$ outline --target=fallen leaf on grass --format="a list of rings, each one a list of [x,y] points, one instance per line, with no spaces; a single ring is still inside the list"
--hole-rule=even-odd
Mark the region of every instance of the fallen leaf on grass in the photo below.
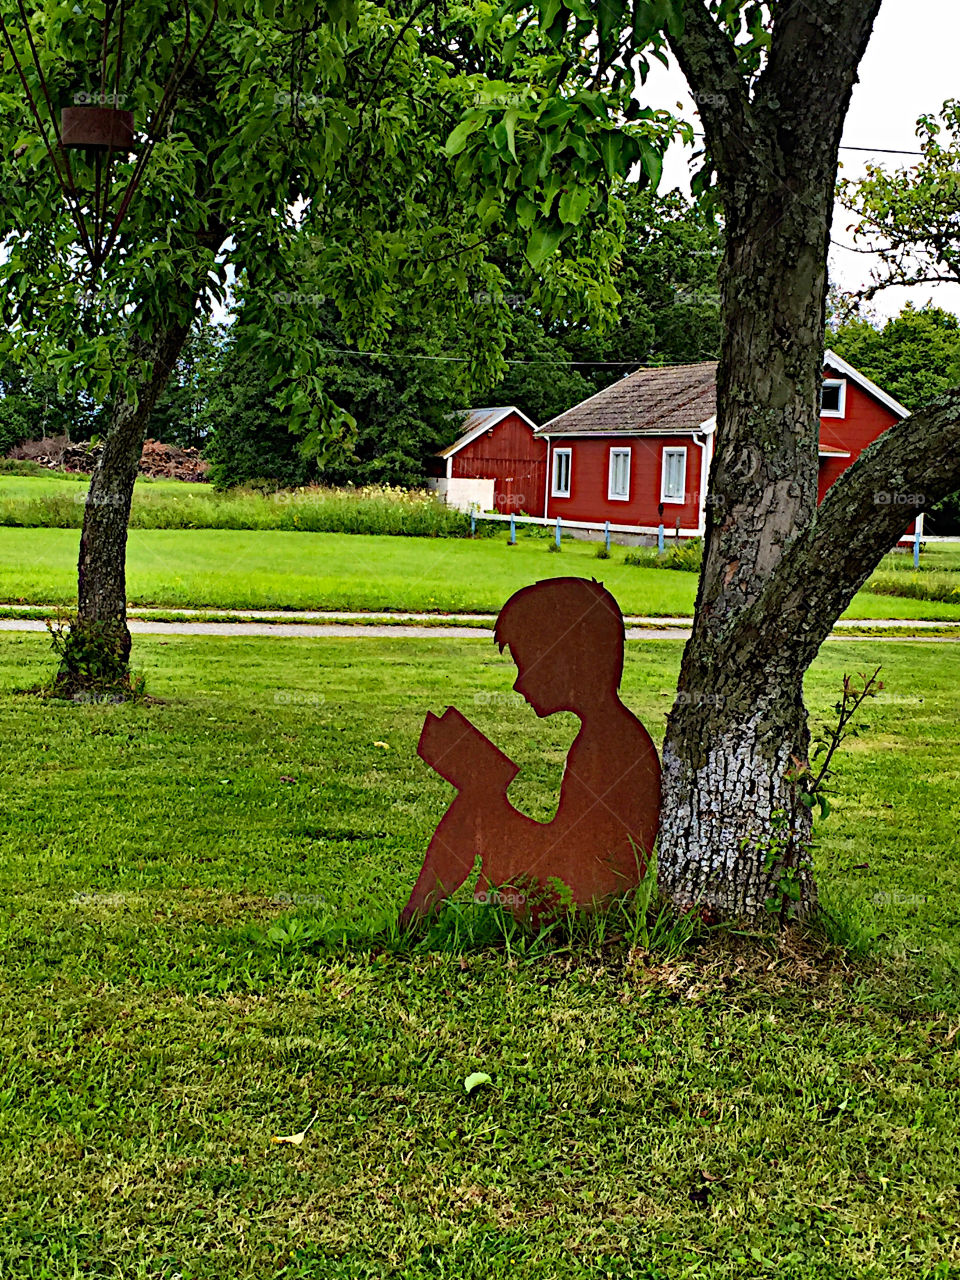
[[[382,741],[373,741],[373,745],[376,747],[388,750],[390,749],[389,743]]]
[[[293,1135],[285,1136],[271,1136],[271,1144],[277,1144],[302,1145],[307,1133],[316,1120],[319,1113],[317,1112],[312,1116],[310,1121],[302,1132]]]
[[[468,1075],[464,1080],[464,1087],[467,1094],[469,1094],[476,1088],[482,1085],[492,1084],[492,1080],[491,1076],[485,1073],[478,1072]]]

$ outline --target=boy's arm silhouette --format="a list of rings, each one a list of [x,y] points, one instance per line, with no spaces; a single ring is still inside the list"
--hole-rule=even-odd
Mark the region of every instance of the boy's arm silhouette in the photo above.
[[[428,914],[439,901],[453,893],[466,880],[473,868],[477,854],[482,854],[505,808],[512,809],[505,794],[520,768],[455,708],[448,708],[441,718],[428,712],[417,748],[420,758],[457,789],[458,793],[434,833],[419,876],[401,916],[401,924],[406,925],[415,917]]]

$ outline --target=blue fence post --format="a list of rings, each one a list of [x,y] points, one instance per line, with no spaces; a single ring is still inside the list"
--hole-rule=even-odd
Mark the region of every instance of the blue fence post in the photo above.
[[[556,519],[555,544],[558,549],[561,547],[561,517],[558,515]]]
[[[476,517],[475,510],[471,509],[470,518],[470,527],[471,537],[475,537],[476,533]]]
[[[510,537],[509,541],[510,545],[516,545],[515,513],[511,513],[510,518]]]
[[[609,521],[606,521],[604,526],[605,544],[605,548],[608,556],[610,552],[610,526]]]
[[[664,554],[664,526],[661,522],[658,528],[658,540],[657,544],[658,548],[658,554]]]
[[[915,530],[913,554],[914,564],[915,569],[919,568],[920,548],[920,538],[921,540],[919,518],[915,522]]]

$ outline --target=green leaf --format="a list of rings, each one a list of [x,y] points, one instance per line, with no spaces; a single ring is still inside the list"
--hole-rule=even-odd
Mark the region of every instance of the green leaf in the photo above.
[[[600,140],[600,150],[607,176],[611,178],[619,176],[623,147],[623,138],[616,130],[609,130],[602,134]]]
[[[581,186],[566,190],[561,196],[558,205],[558,214],[563,223],[575,225],[579,223],[591,200],[592,194],[589,188]]]
[[[476,1088],[482,1085],[488,1085],[492,1084],[492,1079],[490,1075],[482,1072],[475,1072],[464,1078],[464,1087],[467,1094],[469,1094]]]
[[[517,162],[517,155],[515,145],[515,131],[516,121],[519,113],[516,108],[512,108],[505,113],[503,120],[507,146],[512,158]]]
[[[444,149],[448,157],[455,157],[463,151],[469,138],[481,124],[481,119],[478,115],[461,120],[447,138]]]
[[[528,240],[526,255],[532,267],[537,270],[558,247],[563,235],[563,228],[540,225],[533,229]]]
[[[653,188],[658,188],[662,176],[663,164],[663,156],[649,143],[643,138],[640,143],[641,153],[641,161],[644,172],[648,175]]]

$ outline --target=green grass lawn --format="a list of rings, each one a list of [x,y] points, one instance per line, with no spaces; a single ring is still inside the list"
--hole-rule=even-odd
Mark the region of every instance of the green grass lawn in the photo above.
[[[2,978],[0,985],[0,1276],[27,1278],[402,1280],[596,1277],[818,1280],[954,1280],[960,1273],[958,1162],[960,826],[960,695],[953,648],[864,641],[826,646],[807,683],[816,716],[834,704],[842,674],[884,664],[885,689],[840,765],[839,794],[816,853],[822,889],[852,935],[873,947],[865,960],[796,940],[782,945],[710,938],[671,962],[610,947],[537,958],[495,950],[402,952],[380,941],[316,952],[296,945],[296,924],[343,920],[372,929],[401,906],[450,791],[413,754],[424,710],[455,702],[522,764],[516,801],[537,817],[548,817],[575,722],[568,716],[539,721],[509,693],[513,668],[490,641],[138,639],[134,656],[161,704],[68,706],[17,693],[51,663],[45,637],[0,635]],[[629,644],[624,694],[658,738],[676,680],[679,644]],[[269,1136],[299,1131],[318,1117],[302,1146],[274,1147]],[[463,1077],[488,1071],[492,1085],[465,1096]]]
[[[497,612],[511,592],[540,578],[561,575],[596,576],[613,591],[625,613],[667,616],[692,612],[696,590],[696,574],[625,565],[623,548],[614,547],[610,561],[595,559],[596,544],[568,539],[559,554],[548,554],[549,538],[528,536],[509,548],[505,535],[474,540],[269,531],[131,529],[128,544],[128,600],[137,605],[232,608],[455,610]],[[0,602],[69,604],[75,600],[78,535],[74,529],[0,529]],[[960,604],[862,593],[845,615],[852,618],[923,618],[960,619]]]

